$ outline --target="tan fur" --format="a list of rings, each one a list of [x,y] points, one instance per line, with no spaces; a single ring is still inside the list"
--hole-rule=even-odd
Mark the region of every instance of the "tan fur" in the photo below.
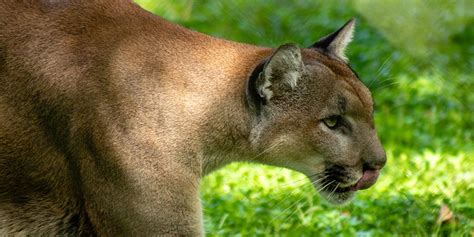
[[[286,60],[274,67],[276,74],[266,79],[274,81],[268,88],[273,94],[258,113],[247,92],[250,75],[263,60],[268,60],[275,50],[217,39],[174,25],[146,12],[128,1],[89,1],[0,1],[0,235],[99,235],[110,236],[165,235],[198,236],[203,234],[198,188],[202,176],[232,161],[247,160],[293,168],[303,172],[313,179],[312,174],[327,168],[329,163],[349,167],[348,183],[360,178],[363,163],[381,155],[383,151],[373,128],[371,96],[368,91],[342,60],[314,49],[300,50],[305,67],[298,70],[298,81],[279,83]],[[337,107],[336,94],[341,94],[348,98],[348,115],[358,124],[353,135],[337,139],[348,140],[343,147],[339,146],[320,121]]]

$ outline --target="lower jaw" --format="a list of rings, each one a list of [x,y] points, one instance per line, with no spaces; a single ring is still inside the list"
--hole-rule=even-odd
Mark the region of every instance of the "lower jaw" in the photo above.
[[[346,191],[348,192],[329,193],[325,192],[321,192],[321,196],[329,202],[334,205],[342,205],[347,204],[353,199],[355,192],[353,191]]]

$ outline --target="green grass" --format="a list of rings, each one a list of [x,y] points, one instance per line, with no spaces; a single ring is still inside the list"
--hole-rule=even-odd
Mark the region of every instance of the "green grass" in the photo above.
[[[472,204],[474,197],[474,186],[472,169],[474,162],[465,155],[444,155],[431,152],[425,152],[421,154],[401,154],[396,157],[389,151],[389,161],[378,184],[368,191],[360,192],[350,204],[342,207],[335,207],[322,200],[303,176],[292,171],[263,166],[235,164],[221,170],[205,179],[202,189],[202,197],[206,219],[206,231],[211,236],[239,236],[269,235],[276,236],[313,236],[317,235],[373,236],[399,235],[403,236],[426,235],[448,233],[459,236],[468,235],[474,227],[474,208]],[[441,204],[447,204],[456,215],[456,219],[449,225],[442,225],[435,224]],[[448,176],[446,171],[456,171]]]
[[[206,177],[201,187],[206,231],[209,236],[433,236],[474,236],[474,43],[474,14],[472,1],[424,1],[420,0],[408,1],[403,4],[395,0],[379,1],[366,0],[356,1],[320,1],[306,0],[290,1],[236,0],[230,1],[206,0],[194,1],[190,0],[170,1],[137,0],[140,4],[151,11],[172,21],[201,32],[236,41],[275,47],[286,42],[295,42],[303,46],[310,45],[319,37],[335,29],[354,16],[358,19],[356,35],[348,53],[352,65],[372,91],[376,102],[376,125],[388,155],[388,162],[378,183],[371,189],[360,192],[352,203],[342,207],[335,207],[322,200],[303,175],[285,169],[249,164],[232,164]],[[436,223],[441,205],[446,205],[454,212],[454,218],[448,223]]]

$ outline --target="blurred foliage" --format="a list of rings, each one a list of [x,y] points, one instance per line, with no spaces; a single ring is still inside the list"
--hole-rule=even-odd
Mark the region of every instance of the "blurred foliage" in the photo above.
[[[434,60],[438,63],[462,63],[468,62],[472,68],[472,62],[467,61],[468,57],[462,57],[470,55],[464,51],[474,53],[472,44],[467,41],[473,37],[474,3],[474,1],[459,1],[433,0],[429,1],[423,0],[413,0],[404,4],[398,0],[387,0],[383,1],[367,0],[354,1],[355,9],[393,45],[402,49],[407,53],[416,58],[421,59],[429,58],[431,62]],[[466,47],[457,47],[462,45]],[[440,54],[447,54],[444,56]]]
[[[303,0],[288,1],[240,0],[225,1],[221,0],[177,1],[136,0],[145,8],[165,18],[194,30],[230,40],[273,47],[289,42],[296,42],[302,47],[310,45],[320,37],[335,30],[351,17],[358,18],[356,34],[348,53],[352,66],[373,93],[376,104],[375,118],[379,134],[388,152],[388,163],[379,182],[368,191],[361,192],[352,203],[344,207],[333,207],[322,201],[302,175],[284,169],[253,165],[233,164],[205,178],[202,187],[202,198],[205,211],[206,230],[210,236],[266,236],[381,236],[392,235],[399,236],[430,235],[471,236],[474,232],[474,77],[474,0],[446,1],[441,0],[385,1],[366,0],[352,1],[347,0],[327,1]],[[445,203],[454,211],[455,219],[447,224],[436,224],[439,207]]]

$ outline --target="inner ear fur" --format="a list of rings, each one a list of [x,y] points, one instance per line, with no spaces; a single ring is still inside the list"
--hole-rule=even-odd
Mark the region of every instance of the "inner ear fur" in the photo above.
[[[299,79],[302,75],[304,70],[304,65],[301,54],[301,49],[293,44],[285,44],[276,49],[275,51],[265,64],[256,82],[256,88],[259,96],[269,102],[273,96],[282,92],[285,88],[292,89],[296,87]]]

